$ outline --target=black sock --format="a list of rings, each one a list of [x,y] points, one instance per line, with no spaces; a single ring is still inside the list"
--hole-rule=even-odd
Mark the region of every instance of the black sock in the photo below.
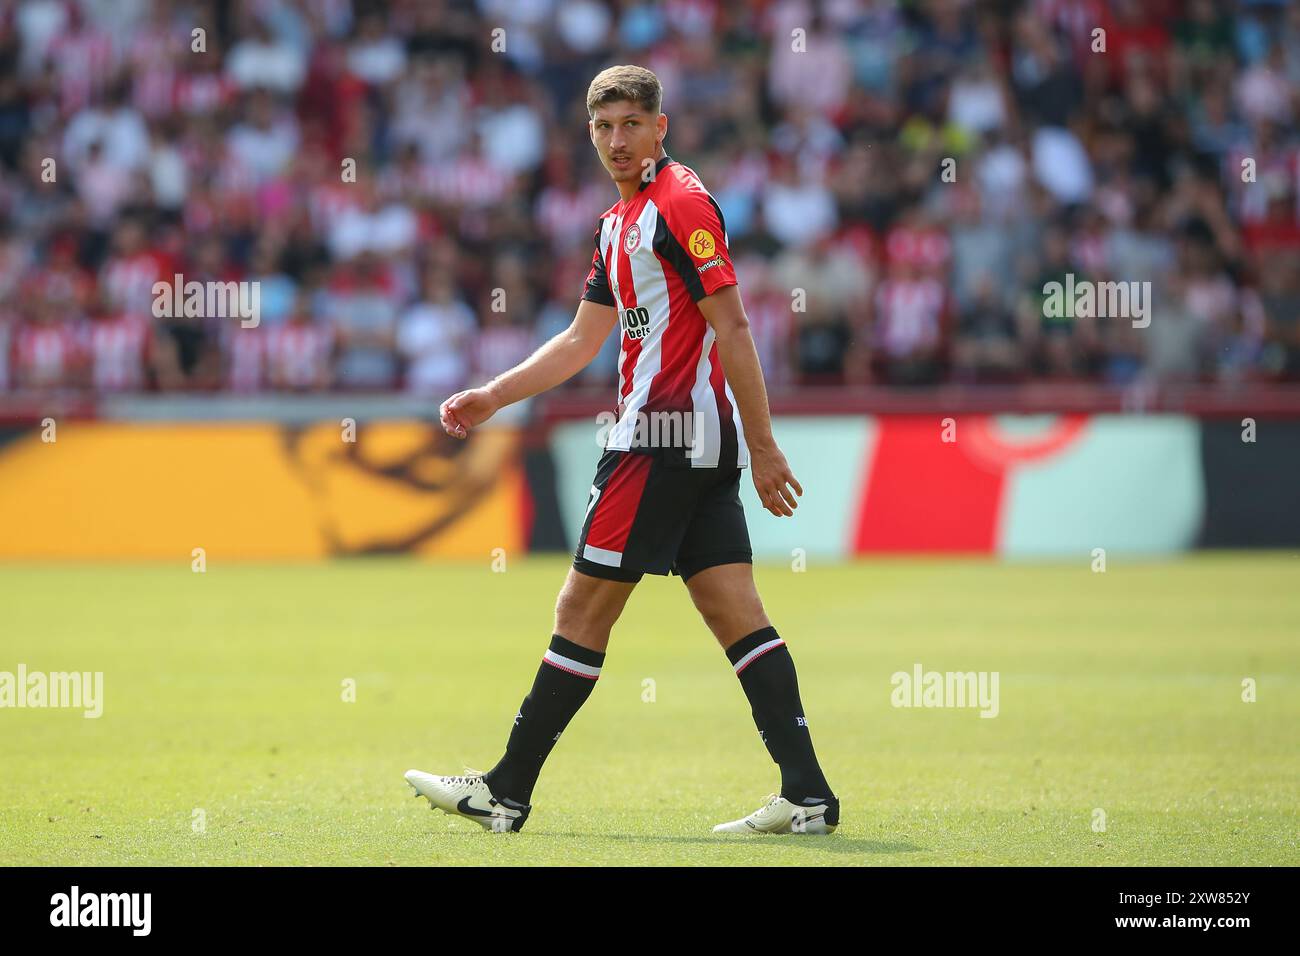
[[[493,769],[483,776],[494,796],[528,804],[543,764],[564,729],[590,695],[598,678],[605,654],[582,647],[554,634],[530,692],[521,705],[509,737],[505,754]]]
[[[781,796],[796,804],[811,798],[830,799],[833,795],[818,764],[800,699],[793,659],[774,627],[767,627],[743,638],[725,651],[750,702],[756,726],[769,752],[781,770]]]

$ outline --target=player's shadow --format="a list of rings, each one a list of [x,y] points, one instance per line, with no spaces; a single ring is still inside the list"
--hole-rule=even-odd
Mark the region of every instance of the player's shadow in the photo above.
[[[796,846],[800,851],[834,854],[885,854],[923,852],[925,848],[905,842],[833,836],[814,836],[801,838],[796,845],[778,835],[721,834],[710,837],[634,835],[569,831],[561,833],[534,833],[535,838],[549,837],[568,840],[573,838],[609,840],[615,842],[639,843],[648,842],[724,847],[741,845],[769,850],[784,850]]]

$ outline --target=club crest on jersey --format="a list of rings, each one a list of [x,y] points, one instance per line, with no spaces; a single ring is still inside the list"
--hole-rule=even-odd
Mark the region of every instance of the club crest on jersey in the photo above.
[[[633,223],[628,229],[624,238],[624,245],[625,253],[629,255],[633,253],[639,248],[641,240],[641,232],[637,223]]]
[[[708,230],[702,229],[697,229],[689,236],[689,250],[694,257],[702,260],[707,259],[715,253],[715,243],[714,238]]]

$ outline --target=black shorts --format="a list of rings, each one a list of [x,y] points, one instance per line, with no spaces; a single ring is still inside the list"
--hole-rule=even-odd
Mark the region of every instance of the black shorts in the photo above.
[[[739,494],[740,468],[692,468],[685,459],[656,450],[649,452],[605,451],[598,465],[572,566],[581,572],[599,578],[636,583],[644,573],[679,576],[684,580],[706,568],[729,563],[752,563],[752,550]]]

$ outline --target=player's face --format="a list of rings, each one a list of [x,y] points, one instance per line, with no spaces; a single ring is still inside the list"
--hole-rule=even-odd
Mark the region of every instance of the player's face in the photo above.
[[[628,182],[640,179],[645,168],[652,168],[667,129],[667,116],[661,113],[647,113],[637,104],[625,100],[600,106],[589,122],[590,135],[602,163],[616,182]]]

